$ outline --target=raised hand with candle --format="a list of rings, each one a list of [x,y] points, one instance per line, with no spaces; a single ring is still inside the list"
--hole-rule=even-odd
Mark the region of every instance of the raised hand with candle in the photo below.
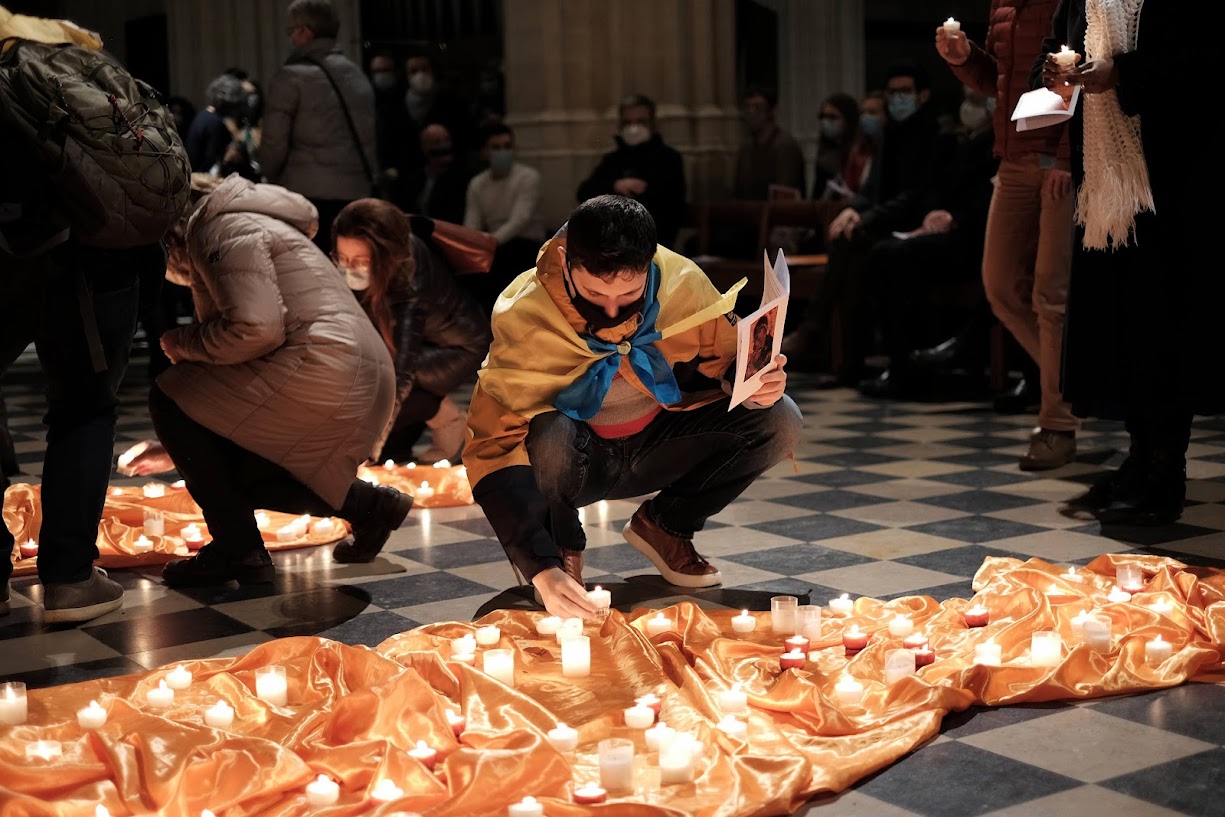
[[[938,54],[949,64],[955,66],[964,65],[969,59],[971,52],[971,45],[964,33],[959,29],[955,32],[951,31],[946,23],[937,27],[935,43]]]

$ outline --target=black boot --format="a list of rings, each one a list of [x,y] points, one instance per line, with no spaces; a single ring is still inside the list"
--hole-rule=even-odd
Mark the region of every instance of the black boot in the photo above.
[[[1129,420],[1127,426],[1133,441],[1132,459],[1138,459],[1140,476],[1131,480],[1131,497],[1119,490],[1117,498],[1121,505],[1104,510],[1098,517],[1103,525],[1159,526],[1171,524],[1181,516],[1186,496],[1186,453],[1189,442],[1191,418],[1189,414]],[[1147,460],[1139,460],[1137,455],[1148,451]]]
[[[892,366],[876,377],[861,381],[858,385],[859,392],[867,397],[879,399],[895,399],[911,397],[922,390],[923,380],[909,367]]]
[[[1041,402],[1041,391],[1038,379],[1024,376],[1008,389],[996,396],[994,403],[994,410],[999,413],[1010,414],[1023,413]]]
[[[171,587],[204,587],[224,584],[232,580],[242,584],[271,584],[275,577],[275,569],[269,554],[262,546],[238,558],[223,553],[213,544],[207,544],[193,557],[170,562],[163,567],[162,577],[165,584]]]
[[[1141,526],[1151,527],[1173,524],[1182,514],[1186,496],[1186,468],[1173,468],[1166,464],[1158,464],[1148,475],[1139,494],[1132,503],[1102,511],[1099,518],[1103,525]]]
[[[353,526],[353,541],[344,540],[334,547],[333,556],[336,561],[344,563],[364,563],[372,561],[378,554],[394,530],[398,529],[408,515],[413,503],[412,497],[387,486],[375,486],[360,480],[355,480],[338,515]]]
[[[1105,510],[1116,504],[1131,504],[1138,500],[1144,488],[1145,480],[1145,466],[1151,456],[1145,452],[1138,451],[1134,442],[1131,451],[1117,470],[1108,472],[1100,479],[1082,496],[1071,503],[1074,505],[1093,510]]]

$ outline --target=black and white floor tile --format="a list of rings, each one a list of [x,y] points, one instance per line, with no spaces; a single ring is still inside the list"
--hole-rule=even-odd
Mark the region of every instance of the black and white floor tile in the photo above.
[[[699,548],[723,571],[724,587],[690,594],[665,584],[619,534],[637,503],[615,500],[586,508],[588,581],[610,587],[617,607],[662,606],[688,597],[707,607],[768,609],[769,596],[788,592],[821,603],[842,592],[888,598],[904,595],[968,597],[973,574],[987,555],[1035,556],[1058,563],[1085,564],[1101,553],[1143,550],[1201,565],[1225,566],[1225,417],[1197,420],[1189,456],[1189,506],[1180,523],[1165,529],[1103,531],[1097,521],[1066,515],[1064,505],[1104,469],[1120,463],[1127,438],[1118,424],[1091,422],[1081,435],[1079,461],[1054,472],[1027,476],[1016,469],[1033,417],[998,415],[981,403],[886,403],[865,399],[848,390],[818,391],[796,378],[792,394],[806,414],[806,432],[796,458],[773,469],[699,534]],[[113,571],[127,590],[124,609],[80,627],[47,627],[41,622],[40,587],[33,577],[13,581],[13,613],[0,621],[0,677],[46,686],[141,670],[188,658],[241,654],[255,644],[288,635],[315,634],[353,644],[372,645],[421,623],[475,618],[495,608],[532,606],[530,595],[519,587],[478,507],[413,512],[377,561],[367,565],[337,565],[325,548],[276,554],[280,577],[273,587],[175,591],[162,586],[155,571]],[[839,796],[816,799],[801,814],[897,817],[1156,817],[1221,814],[1220,776],[1225,764],[1225,688],[1196,683],[1160,692],[1098,701],[971,710],[948,717],[939,738]],[[37,480],[45,441],[40,421],[43,408],[36,361],[27,354],[6,376],[3,387],[25,479]],[[150,435],[143,360],[136,359],[125,385],[116,451]]]

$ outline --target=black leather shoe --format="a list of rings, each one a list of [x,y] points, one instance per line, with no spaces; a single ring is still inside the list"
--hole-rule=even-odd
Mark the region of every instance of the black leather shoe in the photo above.
[[[1041,402],[1041,391],[1037,381],[1027,377],[1023,377],[1010,388],[996,396],[993,404],[996,412],[1008,414],[1023,413]]]
[[[1070,503],[1076,506],[1096,510],[1104,510],[1116,504],[1133,504],[1139,499],[1144,487],[1144,478],[1142,458],[1133,453],[1128,456],[1117,470],[1108,472],[1096,481],[1085,494]]]
[[[387,486],[371,486],[360,488],[354,486],[339,515],[352,525],[354,537],[352,541],[346,540],[339,543],[334,547],[333,556],[336,561],[344,563],[367,563],[376,558],[392,532],[400,527],[412,507],[413,497]]]
[[[1102,525],[1141,526],[1160,526],[1172,524],[1182,515],[1186,494],[1186,474],[1184,469],[1174,471],[1163,469],[1152,471],[1144,481],[1139,496],[1127,504],[1103,510],[1098,517]]]
[[[220,585],[235,580],[240,584],[271,584],[275,577],[275,568],[267,551],[262,547],[236,559],[221,553],[213,544],[205,545],[194,557],[169,562],[163,569],[162,576],[165,585],[172,587],[204,587]]]
[[[968,346],[969,342],[968,338],[962,334],[958,334],[932,347],[915,350],[910,353],[910,361],[918,366],[932,368],[947,367],[957,363],[969,356]]]
[[[858,389],[864,396],[880,399],[897,399],[913,395],[917,391],[918,381],[913,375],[904,374],[892,368],[886,370],[876,377],[861,381],[858,385]]]

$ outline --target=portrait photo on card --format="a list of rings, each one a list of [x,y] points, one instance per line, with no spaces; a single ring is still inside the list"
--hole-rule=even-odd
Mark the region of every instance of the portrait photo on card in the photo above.
[[[758,390],[762,376],[775,368],[774,359],[780,354],[788,299],[784,296],[765,305],[756,312],[740,320],[737,326],[738,340],[737,369],[731,404],[732,408],[743,402]]]

